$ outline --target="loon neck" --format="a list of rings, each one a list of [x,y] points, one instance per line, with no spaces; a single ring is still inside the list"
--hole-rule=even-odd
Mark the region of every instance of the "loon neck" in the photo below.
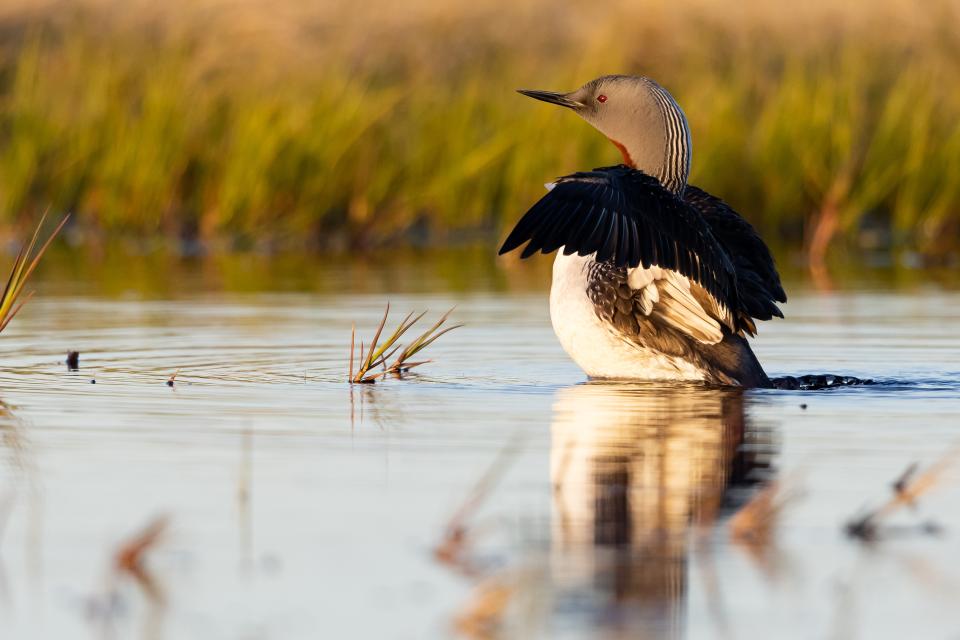
[[[688,124],[683,112],[669,93],[654,82],[650,81],[649,88],[660,117],[662,135],[646,136],[642,139],[627,141],[610,139],[621,152],[625,164],[657,178],[665,188],[677,194],[682,194],[688,179],[691,155],[691,138]]]

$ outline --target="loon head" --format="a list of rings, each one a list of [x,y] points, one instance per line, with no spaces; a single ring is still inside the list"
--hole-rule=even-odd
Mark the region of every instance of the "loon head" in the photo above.
[[[691,142],[689,128],[685,115],[671,95],[657,83],[645,77],[618,75],[607,75],[588,82],[578,89],[565,93],[535,90],[518,90],[523,94],[542,101],[570,108],[602,133],[616,145],[623,155],[624,163],[659,179],[664,186],[677,193],[682,192],[689,174]]]

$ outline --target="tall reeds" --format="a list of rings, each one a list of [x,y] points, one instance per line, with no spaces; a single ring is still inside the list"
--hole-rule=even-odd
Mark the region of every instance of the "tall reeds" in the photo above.
[[[731,201],[776,243],[804,243],[815,256],[837,240],[914,248],[932,254],[957,250],[960,203],[960,71],[955,47],[960,21],[950,0],[916,4],[861,0],[838,7],[818,0],[788,10],[752,0],[733,7],[718,0],[589,4],[558,9],[550,2],[411,2],[399,13],[377,0],[362,13],[343,3],[214,1],[126,4],[118,0],[79,0],[67,6],[0,0],[0,25],[10,35],[0,47],[0,223],[46,206],[77,211],[79,226],[93,231],[227,237],[250,243],[266,237],[322,244],[340,240],[360,245],[384,242],[408,232],[482,231],[494,235],[542,193],[541,182],[568,171],[617,162],[618,153],[577,118],[515,95],[514,87],[569,88],[602,73],[623,72],[654,76],[676,95],[692,124],[694,141],[693,181]]]

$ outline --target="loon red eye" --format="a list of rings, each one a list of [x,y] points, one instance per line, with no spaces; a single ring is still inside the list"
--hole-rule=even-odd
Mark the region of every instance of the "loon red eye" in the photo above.
[[[607,97],[608,96],[601,94],[596,97],[597,101],[601,103],[605,103],[607,101]]]

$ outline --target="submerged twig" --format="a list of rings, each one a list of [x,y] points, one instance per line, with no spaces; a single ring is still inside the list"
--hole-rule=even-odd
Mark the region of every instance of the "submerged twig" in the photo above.
[[[552,596],[548,594],[550,577],[548,565],[541,556],[521,562],[515,562],[491,572],[476,582],[469,598],[458,610],[453,619],[453,629],[457,635],[474,640],[489,640],[506,637],[531,637],[537,634],[531,632],[544,621],[537,618],[547,610],[544,606]]]
[[[729,519],[728,526],[732,537],[735,541],[764,544],[769,540],[771,533],[784,509],[788,504],[799,496],[799,492],[784,490],[782,481],[776,480],[771,482],[742,507]]]
[[[46,217],[44,213],[29,243],[21,248],[13,265],[0,301],[0,333],[4,330],[9,323],[32,296],[33,292],[28,292],[23,299],[18,302],[23,290],[25,283],[36,267],[53,240],[61,230],[69,218],[68,213],[34,255],[34,250]]]
[[[115,567],[120,571],[130,572],[135,570],[138,566],[142,565],[145,553],[156,544],[160,537],[167,527],[167,520],[166,516],[160,516],[150,522],[140,531],[131,537],[118,548],[115,554]]]
[[[87,612],[91,619],[100,621],[104,626],[105,634],[111,631],[113,622],[127,607],[122,583],[130,579],[140,588],[152,610],[157,611],[165,606],[166,602],[163,586],[148,568],[146,555],[157,546],[168,526],[168,517],[160,516],[148,522],[146,526],[119,544],[113,553],[103,591],[92,596],[87,603]]]
[[[158,601],[163,600],[163,595],[159,585],[151,573],[149,573],[145,565],[145,557],[148,552],[155,547],[167,529],[169,520],[166,516],[159,516],[150,522],[141,530],[119,546],[114,555],[114,568],[117,574],[125,574],[133,578],[136,582],[151,599]]]
[[[472,487],[464,500],[449,520],[445,528],[443,537],[434,550],[434,557],[441,563],[458,569],[469,576],[476,573],[475,569],[465,556],[468,539],[467,521],[479,508],[498,480],[502,477],[511,458],[517,451],[516,443],[511,443],[504,447]]]
[[[484,639],[498,637],[502,628],[504,614],[517,588],[502,576],[493,576],[477,585],[470,599],[454,619],[455,628],[459,633],[468,638]]]
[[[786,507],[802,495],[794,481],[784,479],[772,481],[731,517],[728,523],[728,529],[732,541],[746,550],[762,569],[769,573],[773,572],[774,565],[776,528]]]
[[[354,364],[356,337],[355,324],[351,333],[349,376],[350,383],[370,384],[389,374],[400,375],[414,367],[426,364],[429,360],[410,362],[410,358],[424,349],[445,333],[462,326],[458,324],[440,330],[441,326],[445,323],[453,309],[446,312],[436,323],[401,350],[400,339],[425,315],[426,311],[414,316],[413,312],[407,314],[390,335],[381,344],[380,339],[387,322],[390,310],[389,302],[367,350],[364,346],[364,340],[360,341],[360,359],[358,367],[354,372]],[[388,360],[400,351],[392,364],[387,364]]]
[[[878,508],[867,511],[848,522],[844,528],[848,536],[865,541],[874,541],[880,537],[882,521],[891,514],[905,506],[915,507],[918,498],[932,489],[940,483],[943,474],[960,452],[960,447],[954,447],[924,471],[919,472],[917,463],[911,463],[892,484],[893,495]],[[924,533],[937,533],[940,529],[935,523],[923,522],[918,525],[918,530]]]

